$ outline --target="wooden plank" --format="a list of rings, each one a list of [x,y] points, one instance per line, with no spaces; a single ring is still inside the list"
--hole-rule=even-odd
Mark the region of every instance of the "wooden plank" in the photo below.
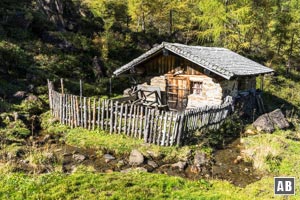
[[[124,131],[123,129],[125,136],[127,133],[127,126],[128,112],[128,104],[125,104],[125,112],[124,127]]]
[[[101,130],[104,130],[104,122],[105,118],[104,117],[105,111],[105,107],[106,101],[105,100],[101,100],[101,121],[100,119],[101,126]],[[99,101],[100,103],[100,98]]]
[[[62,95],[59,95],[60,99],[60,104],[59,102],[60,106],[59,104],[60,108],[60,112],[59,110],[60,113],[59,116],[60,114],[60,123],[64,124],[63,123],[63,99]]]
[[[83,109],[84,114],[83,119],[84,128],[87,128],[87,107],[86,103],[87,105],[87,100],[85,96],[83,99],[84,104]]]
[[[144,107],[141,106],[141,109],[139,121],[140,121],[139,126],[139,137],[137,138],[141,139],[142,138],[143,128],[143,118],[145,117],[144,114]]]
[[[72,95],[69,95],[69,106],[70,118],[69,116],[70,122],[69,123],[72,129],[73,127],[74,129],[73,124],[73,120],[74,116],[73,111],[73,100]]]
[[[114,133],[117,133],[118,121],[118,101],[115,102],[114,114],[115,118],[114,116]]]
[[[71,95],[71,103],[72,101],[71,105],[72,104],[71,108],[72,116],[71,123],[71,127],[74,128],[75,127],[75,123],[76,117],[74,109],[75,111],[75,104],[74,97],[75,96]]]
[[[134,137],[137,138],[138,136],[138,130],[139,126],[137,125],[139,125],[138,121],[139,123],[139,118],[140,114],[141,106],[137,106],[136,118],[135,122],[135,126]]]
[[[154,114],[154,109],[150,109],[150,125],[149,136],[149,140],[148,138],[149,143],[151,143],[153,136],[153,128]]]
[[[108,100],[106,100],[106,117],[105,121],[106,119],[105,123],[106,121],[105,126],[105,130],[108,130],[109,128],[110,119],[109,121],[110,118],[110,108],[109,110],[110,106],[110,101]]]
[[[119,117],[119,121],[118,134],[121,134],[122,130],[122,123],[123,115],[124,103],[121,103],[120,113]]]
[[[163,133],[161,142],[161,146],[164,146],[165,144],[166,135],[167,127],[167,120],[169,113],[170,112],[165,112],[164,121],[163,130],[162,134]]]
[[[180,117],[179,128],[177,140],[177,146],[180,146],[181,144],[181,139],[183,134],[183,130],[185,121],[185,116],[183,112]]]
[[[180,121],[180,116],[177,112],[176,114],[174,125],[174,127],[172,133],[172,138],[170,142],[171,147],[172,146],[176,140],[177,139],[176,136],[177,138],[178,129],[178,125]]]
[[[172,125],[173,119],[173,112],[171,112],[170,118],[169,118],[167,126],[168,126],[167,134],[166,145],[167,146],[169,146],[170,142],[170,137]]]
[[[149,141],[154,144],[156,143],[156,139],[157,133],[158,129],[157,131],[158,123],[159,111],[155,110],[154,112],[153,127],[153,134],[152,141]]]
[[[113,118],[114,114],[114,110],[113,101],[112,100],[108,100],[110,101],[109,106],[110,104],[110,134],[112,134],[113,130],[113,124],[114,120],[113,122],[114,116]]]
[[[99,130],[100,128],[100,124],[101,110],[101,98],[98,99],[97,115],[97,124]]]
[[[149,120],[150,116],[150,109],[146,108],[146,114],[147,112],[146,117],[145,125],[144,134],[144,142],[147,143],[148,141],[149,127],[150,123],[149,125],[150,118]]]
[[[132,119],[132,123],[130,136],[134,137],[135,127],[136,115],[137,107],[138,106],[134,105],[134,109]]]
[[[130,109],[129,115],[128,118],[128,126],[127,135],[129,136],[131,133],[131,124],[132,118],[133,106],[135,105],[131,104]]]
[[[91,130],[91,98],[88,98],[87,112],[88,116],[87,120],[88,130]]]
[[[65,95],[62,95],[62,123],[65,124]]]
[[[160,142],[162,133],[163,129],[162,131],[163,127],[163,121],[164,117],[163,119],[165,112],[166,111],[162,111],[162,112],[159,118],[159,123],[158,134],[157,141],[157,145],[160,145]]]
[[[93,119],[92,130],[95,130],[96,118],[96,98],[94,98],[93,107]]]
[[[77,117],[76,115],[77,121],[76,127],[77,125],[77,127],[80,126],[80,117],[79,119],[80,114],[79,107],[78,96],[75,96],[76,102],[76,113]]]

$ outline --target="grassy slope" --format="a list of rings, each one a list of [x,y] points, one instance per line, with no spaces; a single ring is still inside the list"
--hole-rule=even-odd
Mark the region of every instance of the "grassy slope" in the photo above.
[[[299,166],[300,154],[300,143],[286,138],[287,136],[294,135],[299,135],[299,130],[277,131],[273,134],[261,134],[254,136],[243,138],[246,147],[254,152],[253,162],[262,170],[268,173],[264,178],[243,188],[236,187],[225,181],[216,180],[202,181],[191,181],[176,177],[171,177],[159,174],[141,173],[136,172],[128,174],[117,173],[107,174],[94,173],[89,170],[84,168],[76,173],[68,175],[59,173],[55,173],[42,175],[25,175],[12,172],[4,174],[0,172],[0,199],[100,199],[171,199],[283,199],[280,197],[275,197],[273,193],[273,176],[292,176],[296,177],[296,196],[291,196],[291,199],[300,199],[299,185],[300,173]],[[147,148],[155,152],[180,157],[184,155],[189,150],[184,148],[162,148],[152,145],[150,147],[143,145],[142,140],[135,140],[125,137],[117,135],[110,135],[103,132],[95,131],[89,131],[82,129],[76,129],[70,130],[67,126],[53,125],[46,127],[50,133],[64,133],[66,142],[71,145],[83,147],[91,147],[102,150],[109,150],[114,149],[116,154],[127,154],[133,148],[137,148],[144,152]],[[281,74],[279,79],[284,79],[280,86],[281,90],[275,90],[274,81],[268,80],[266,82],[267,91],[276,96],[278,105],[286,103],[285,100],[294,105],[298,104],[297,97],[292,99],[288,99],[289,94],[294,88],[298,88],[299,85],[296,80],[285,78]],[[286,87],[286,83],[293,84],[295,87]],[[278,77],[274,77],[275,81],[278,82]]]

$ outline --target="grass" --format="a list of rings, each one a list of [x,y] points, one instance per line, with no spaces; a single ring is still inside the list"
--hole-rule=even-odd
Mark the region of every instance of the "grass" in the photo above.
[[[155,174],[141,173],[134,173],[124,174],[120,173],[104,174],[97,174],[89,172],[78,171],[71,175],[67,175],[60,173],[55,173],[37,176],[31,176],[19,174],[0,175],[0,198],[3,199],[232,199],[251,199],[247,195],[243,194],[240,188],[236,188],[226,182],[217,182],[213,184],[203,180],[195,181],[189,181],[181,178]]]
[[[212,149],[208,147],[199,146],[195,145],[180,147],[173,146],[171,147],[163,147],[151,144],[145,144],[143,140],[139,139],[135,139],[127,136],[126,135],[110,134],[108,132],[99,130],[89,130],[82,128],[78,128],[70,129],[68,126],[62,125],[50,119],[49,111],[48,113],[43,114],[42,121],[42,127],[45,128],[48,133],[55,134],[62,134],[65,142],[69,145],[84,148],[90,148],[104,152],[111,152],[117,155],[129,155],[132,149],[137,149],[147,156],[149,153],[154,157],[163,157],[165,161],[168,160],[184,160],[192,151],[199,150],[203,151],[210,155],[212,151]]]
[[[298,186],[300,178],[300,172],[299,168],[300,164],[300,145],[299,141],[294,141],[287,138],[291,135],[298,135],[297,131],[286,130],[288,131],[277,130],[272,134],[261,134],[245,138],[244,139],[244,145],[247,150],[246,154],[251,155],[253,164],[258,170],[268,173],[269,175],[262,180],[258,182],[248,186],[246,189],[250,192],[256,192],[253,190],[258,190],[257,193],[266,193],[263,186],[266,185],[273,186],[273,176],[290,177],[296,177],[296,197],[300,199],[300,191]],[[259,187],[259,185],[263,185],[261,189],[254,189]]]

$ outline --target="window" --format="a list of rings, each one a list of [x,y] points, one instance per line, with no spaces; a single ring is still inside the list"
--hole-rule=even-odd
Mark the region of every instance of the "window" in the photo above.
[[[192,82],[192,90],[194,95],[201,95],[202,91],[202,82]]]

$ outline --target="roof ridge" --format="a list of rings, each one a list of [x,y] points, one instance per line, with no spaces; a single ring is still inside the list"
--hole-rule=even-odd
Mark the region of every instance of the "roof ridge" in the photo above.
[[[231,51],[231,50],[224,47],[214,47],[216,46],[211,47],[196,45],[191,45],[176,43],[172,43],[163,41],[162,44],[167,45],[165,44],[169,45],[180,46],[190,48],[195,48],[199,49],[197,48],[201,49],[199,48],[208,49],[216,49],[223,50],[227,50]]]
[[[174,53],[180,53],[181,55],[181,56],[185,57],[191,61],[194,62],[199,62],[202,66],[203,67],[213,71],[218,74],[226,78],[230,77],[235,75],[235,74],[226,69],[223,68],[216,64],[213,64],[206,60],[202,58],[201,58],[197,55],[195,55],[184,50],[179,48],[178,46],[191,47],[191,46],[179,44],[180,45],[172,45],[175,43],[165,43],[163,44],[168,44],[163,46],[172,51],[172,48],[173,47],[174,48],[173,51],[175,51]],[[172,46],[172,47],[171,48],[167,46],[168,45],[169,45]],[[176,47],[178,49],[180,50],[178,51],[176,51]]]

